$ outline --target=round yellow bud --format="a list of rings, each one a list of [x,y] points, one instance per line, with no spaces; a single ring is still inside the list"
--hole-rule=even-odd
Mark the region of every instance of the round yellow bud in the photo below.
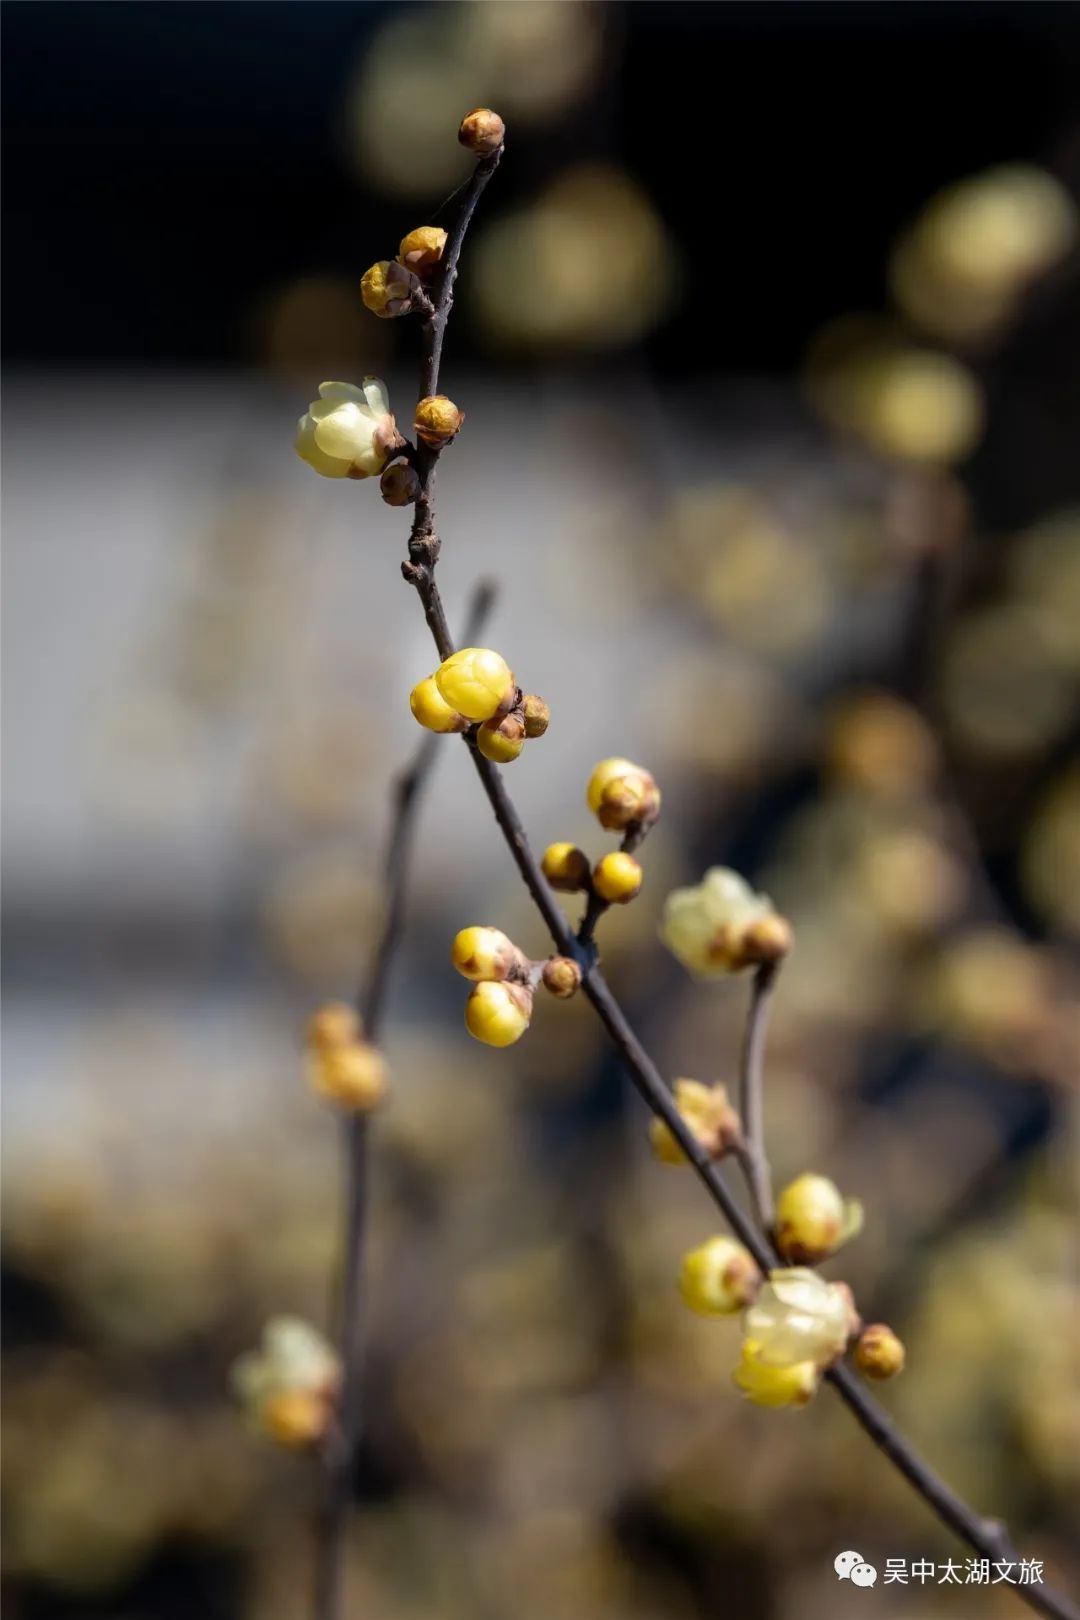
[[[902,1342],[886,1323],[869,1324],[863,1331],[854,1345],[853,1358],[858,1369],[867,1377],[880,1380],[889,1378],[902,1372],[905,1362],[905,1349]]]
[[[639,862],[630,854],[617,850],[606,855],[595,865],[592,876],[593,887],[601,898],[610,903],[627,903],[639,893],[643,882],[643,871]]]
[[[541,864],[544,874],[553,888],[565,892],[578,892],[588,886],[590,871],[588,857],[580,848],[569,842],[557,842],[548,846],[544,853]]]
[[[594,768],[587,787],[586,797],[589,808],[598,818],[603,826],[611,830],[623,830],[635,824],[649,824],[659,815],[660,795],[654,778],[648,771],[623,758],[613,757],[602,761]]]
[[[440,693],[449,705],[475,723],[489,720],[510,703],[515,690],[514,676],[504,659],[492,649],[471,647],[458,650],[443,662],[435,676]]]
[[[844,1199],[835,1184],[826,1177],[806,1172],[782,1190],[777,1202],[776,1219],[777,1244],[785,1258],[799,1264],[811,1264],[825,1258],[860,1229],[862,1221],[862,1209],[858,1201]]]
[[[353,1041],[347,1045],[310,1054],[308,1061],[308,1079],[312,1090],[322,1099],[354,1112],[369,1112],[377,1106],[384,1096],[387,1082],[385,1061],[377,1048],[363,1041]]]
[[[545,734],[550,722],[550,708],[546,701],[537,694],[526,694],[523,699],[522,708],[526,736],[532,740]]]
[[[503,932],[494,927],[475,925],[460,930],[452,941],[451,960],[456,970],[468,979],[476,981],[505,980],[511,973],[525,969],[525,960],[522,953]]]
[[[393,261],[379,261],[368,268],[361,280],[361,296],[366,309],[382,318],[392,318],[409,313],[417,296],[422,290],[419,278],[403,266]]]
[[[322,1004],[311,1016],[306,1027],[306,1044],[311,1049],[324,1052],[350,1044],[356,1040],[360,1032],[360,1021],[355,1010],[349,1005],[340,1001]]]
[[[429,676],[414,687],[410,695],[410,708],[415,719],[428,730],[443,734],[465,731],[469,722],[445,701],[433,676]]]
[[[730,1236],[718,1235],[686,1254],[681,1262],[679,1286],[683,1299],[693,1311],[706,1315],[730,1315],[742,1310],[754,1300],[761,1283],[761,1274],[749,1252]]]
[[[432,226],[421,226],[411,231],[400,241],[398,259],[401,264],[422,277],[429,275],[441,260],[447,240],[447,233],[443,228]]]
[[[278,1391],[267,1396],[258,1409],[258,1422],[264,1433],[277,1444],[288,1447],[303,1447],[316,1443],[326,1433],[329,1411],[326,1397],[300,1388]]]
[[[464,420],[464,413],[446,396],[427,396],[419,402],[415,410],[414,425],[418,437],[432,449],[444,448],[456,435]]]
[[[458,137],[460,143],[479,156],[486,156],[496,151],[504,142],[505,126],[503,119],[489,108],[476,108],[466,115],[459,128]]]
[[[582,977],[581,969],[573,959],[563,956],[553,956],[545,962],[542,971],[542,982],[551,995],[559,999],[566,999],[575,994],[581,983]]]
[[[477,748],[484,757],[497,764],[506,764],[515,760],[523,750],[525,735],[523,724],[513,716],[505,716],[500,720],[494,719],[481,725],[476,735]]]
[[[737,1387],[754,1403],[770,1409],[806,1405],[816,1392],[819,1376],[818,1370],[813,1361],[803,1361],[784,1366],[777,1366],[761,1362],[758,1358],[759,1347],[752,1339],[743,1342],[740,1362],[733,1375]]]
[[[380,490],[383,500],[391,506],[400,507],[414,503],[420,492],[420,480],[416,471],[408,461],[400,461],[392,464],[383,471],[380,481]]]
[[[529,1027],[532,1008],[532,994],[527,988],[519,984],[485,981],[475,985],[468,998],[465,1010],[466,1027],[477,1040],[496,1047],[505,1047],[517,1041]]]

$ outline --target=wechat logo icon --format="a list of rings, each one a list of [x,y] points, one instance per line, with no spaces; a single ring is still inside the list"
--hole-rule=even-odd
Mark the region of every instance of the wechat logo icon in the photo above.
[[[877,1574],[875,1567],[864,1560],[861,1554],[852,1549],[838,1554],[834,1561],[834,1569],[839,1580],[849,1580],[855,1585],[861,1587],[870,1587],[876,1582]]]

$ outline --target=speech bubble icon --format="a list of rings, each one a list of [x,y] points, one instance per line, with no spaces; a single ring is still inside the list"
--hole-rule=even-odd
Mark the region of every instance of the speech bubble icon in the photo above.
[[[834,1561],[834,1569],[839,1579],[849,1578],[853,1569],[864,1563],[862,1555],[856,1551],[850,1550],[837,1555]]]
[[[865,1562],[861,1562],[853,1567],[850,1572],[850,1578],[853,1584],[863,1588],[873,1586],[877,1578],[877,1572],[875,1567]]]

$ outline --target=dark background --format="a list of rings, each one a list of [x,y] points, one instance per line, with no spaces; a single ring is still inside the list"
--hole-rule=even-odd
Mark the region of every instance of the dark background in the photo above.
[[[573,155],[618,156],[655,200],[685,254],[690,296],[649,341],[648,359],[661,375],[723,370],[789,373],[816,327],[838,312],[881,304],[886,249],[902,223],[939,185],[999,161],[1035,160],[1076,182],[1080,12],[1070,4],[685,4],[666,1],[605,8],[609,47],[621,53],[620,69],[555,129],[522,136],[505,175],[501,204],[523,197]],[[363,254],[365,195],[343,159],[335,123],[347,76],[388,6],[348,2],[53,4],[9,0],[4,9],[6,357],[25,366],[233,365],[250,359],[252,296],[317,264],[352,275]],[[720,288],[733,319],[703,343],[699,314]],[[413,217],[380,203],[380,217],[406,229]]]

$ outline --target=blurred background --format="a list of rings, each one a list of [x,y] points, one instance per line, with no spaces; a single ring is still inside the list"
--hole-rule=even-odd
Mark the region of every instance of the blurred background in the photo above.
[[[487,102],[508,120],[508,152],[468,244],[442,381],[469,419],[440,473],[443,593],[457,619],[478,574],[500,582],[489,639],[553,706],[553,726],[509,777],[532,838],[610,847],[582,802],[594,760],[625,753],[654,769],[666,794],[640,899],[602,924],[608,973],[666,1074],[732,1080],[747,984],[692,985],[655,939],[664,894],[716,863],[738,866],[796,922],[770,1037],[767,1115],[777,1177],[819,1169],[868,1204],[865,1234],[827,1268],[908,1341],[908,1373],[883,1396],[934,1464],[1073,1584],[1065,1504],[1077,1483],[1075,1112],[1080,855],[1080,13],[1065,5],[512,4],[6,3],[5,16],[4,1169],[6,1613],[14,1619],[296,1616],[308,1612],[316,1468],[248,1435],[228,1399],[228,1367],[274,1313],[328,1321],[338,1240],[338,1126],[303,1091],[299,1031],[315,1002],[352,993],[378,926],[388,783],[418,742],[404,694],[433,664],[421,617],[397,574],[406,525],[371,485],[319,480],[291,452],[293,426],[323,378],[380,373],[409,421],[417,333],[361,309],[358,276],[415,224],[445,222],[468,165],[453,136],[462,113]],[[458,746],[446,742],[427,809],[387,1041],[394,1090],[375,1127],[367,1430],[356,1476],[350,1612],[376,1617],[824,1620],[835,1612],[834,1554],[851,1545],[870,1560],[963,1557],[828,1395],[795,1416],[746,1407],[729,1385],[738,1328],[689,1316],[674,1290],[680,1254],[717,1229],[696,1184],[649,1157],[644,1116],[583,1005],[546,1003],[511,1053],[471,1043],[446,948],[457,927],[490,920],[538,956],[545,944]],[[858,1613],[978,1620],[1022,1612],[1008,1588],[878,1585]]]

